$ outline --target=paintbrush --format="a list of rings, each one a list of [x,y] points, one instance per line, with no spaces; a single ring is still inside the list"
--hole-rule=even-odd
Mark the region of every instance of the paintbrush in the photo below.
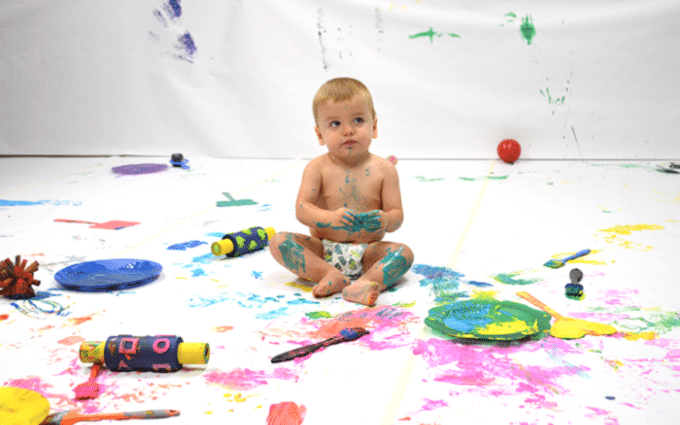
[[[308,355],[321,348],[336,344],[355,340],[369,333],[367,330],[361,327],[355,327],[353,328],[346,328],[340,331],[338,335],[318,343],[305,346],[280,354],[272,358],[270,362],[275,363],[289,361],[295,358]]]
[[[585,249],[572,255],[562,259],[552,259],[545,263],[544,262],[544,266],[555,269],[564,266],[564,263],[571,260],[581,257],[590,253],[590,249]]]
[[[152,410],[135,412],[117,413],[82,414],[73,410],[58,412],[49,415],[40,425],[71,425],[83,421],[118,420],[141,419],[152,419],[165,418],[177,416],[181,413],[177,410]]]
[[[90,375],[88,380],[84,383],[77,385],[74,389],[77,400],[81,400],[95,398],[99,395],[100,388],[98,383],[95,382],[96,378],[101,370],[103,364],[96,363],[92,366]]]

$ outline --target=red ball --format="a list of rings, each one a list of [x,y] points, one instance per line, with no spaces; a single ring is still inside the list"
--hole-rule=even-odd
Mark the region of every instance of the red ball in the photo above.
[[[513,163],[519,158],[521,151],[520,144],[516,140],[512,139],[505,139],[498,144],[497,149],[497,153],[500,159],[507,163]]]

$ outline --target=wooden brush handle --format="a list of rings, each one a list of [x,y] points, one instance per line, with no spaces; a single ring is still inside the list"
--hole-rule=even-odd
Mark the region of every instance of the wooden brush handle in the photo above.
[[[564,318],[561,315],[527,292],[521,291],[516,293],[517,295],[548,313],[558,320]]]

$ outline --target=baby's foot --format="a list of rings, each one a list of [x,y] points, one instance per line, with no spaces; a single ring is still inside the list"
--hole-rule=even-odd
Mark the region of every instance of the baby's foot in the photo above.
[[[350,280],[341,273],[337,269],[333,269],[320,280],[318,284],[313,287],[313,295],[316,297],[325,297],[340,292],[350,284]]]
[[[343,298],[348,301],[362,304],[368,306],[374,306],[380,292],[380,286],[375,282],[366,282],[356,281],[343,289],[342,292]]]

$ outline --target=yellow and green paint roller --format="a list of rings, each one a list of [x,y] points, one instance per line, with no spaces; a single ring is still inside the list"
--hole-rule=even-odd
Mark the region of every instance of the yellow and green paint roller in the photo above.
[[[253,227],[237,232],[225,234],[221,240],[212,244],[210,249],[215,256],[224,255],[231,257],[235,257],[262,249],[268,244],[270,239],[277,233],[272,227],[261,228],[263,227]]]

